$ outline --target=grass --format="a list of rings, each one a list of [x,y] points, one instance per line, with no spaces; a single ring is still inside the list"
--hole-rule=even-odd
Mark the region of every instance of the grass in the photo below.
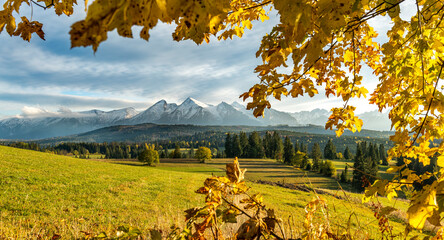
[[[16,149],[0,146],[1,177],[0,182],[0,238],[8,236],[17,239],[34,238],[39,235],[47,237],[56,234],[78,238],[84,235],[81,231],[88,233],[105,231],[109,234],[118,226],[125,224],[136,225],[145,232],[154,226],[167,227],[171,224],[183,220],[182,211],[194,206],[202,201],[201,197],[193,192],[201,183],[206,175],[165,171],[149,167],[119,165],[60,156],[37,152]]]
[[[222,175],[224,166],[231,159],[213,160],[206,164],[199,164],[193,161],[176,163],[165,161],[155,168],[144,166],[138,162],[122,160],[111,163],[106,160],[86,160],[0,146],[0,238],[25,239],[50,238],[56,234],[65,239],[79,238],[104,232],[113,236],[118,226],[127,225],[139,228],[144,236],[148,236],[149,229],[156,227],[166,230],[172,223],[183,224],[183,210],[204,204],[202,196],[194,193],[207,177],[213,174]],[[305,205],[316,196],[312,193],[293,190],[267,185],[251,183],[252,191],[262,193],[267,206],[276,210],[277,214],[287,223],[291,223],[294,234],[301,230]],[[347,227],[345,220],[352,216],[349,228],[367,230],[371,236],[377,237],[379,233],[376,220],[369,208],[354,200],[344,201],[333,196],[325,195],[329,208],[332,227],[343,230]],[[246,176],[248,180],[264,179],[292,181],[303,183],[303,179],[298,179],[298,170],[279,164],[272,160],[241,160],[241,167],[248,169]],[[402,232],[404,227],[402,223],[392,222],[396,232]],[[337,196],[344,193],[336,191]]]
[[[248,169],[245,176],[248,181],[256,182],[256,181],[261,180],[275,182],[298,184],[306,185],[307,184],[311,185],[316,188],[333,189],[338,189],[340,184],[333,178],[329,178],[317,173],[309,171],[306,171],[283,164],[271,159],[239,159],[241,166]],[[192,169],[201,169],[204,167],[196,161],[192,160],[186,161],[176,161],[173,159],[161,159],[161,161],[157,168],[175,171],[193,171]],[[225,168],[225,164],[232,161],[232,159],[225,158],[227,159],[213,159],[207,162],[204,166],[207,172],[216,174],[218,172],[223,172]],[[351,190],[351,186],[347,184],[343,184],[343,188],[347,190]],[[351,178],[351,170],[349,175]]]

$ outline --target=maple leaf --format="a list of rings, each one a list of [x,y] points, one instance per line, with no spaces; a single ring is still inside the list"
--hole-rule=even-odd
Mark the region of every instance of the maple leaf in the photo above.
[[[246,169],[240,169],[239,163],[237,158],[234,159],[233,163],[226,164],[226,173],[229,180],[234,183],[239,183],[244,180],[244,175],[246,171]]]

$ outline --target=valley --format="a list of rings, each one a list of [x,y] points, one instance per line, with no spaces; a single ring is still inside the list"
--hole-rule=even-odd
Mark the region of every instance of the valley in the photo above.
[[[183,226],[183,210],[204,204],[202,196],[193,192],[203,184],[204,179],[212,175],[223,175],[222,167],[229,159],[216,159],[204,164],[171,161],[159,164],[158,167],[147,167],[131,161],[103,160],[86,160],[0,146],[0,162],[2,166],[0,184],[0,205],[2,210],[0,214],[0,237],[25,238],[54,238],[54,236],[65,239],[93,237],[102,234],[112,237],[116,236],[119,226],[137,228],[143,236],[149,236],[151,229],[159,229],[167,232],[171,225]],[[266,179],[290,182],[298,178],[292,175],[300,174],[299,170],[277,163],[273,160],[251,159],[241,160],[241,167],[247,167],[246,179],[253,192],[262,193],[266,205],[274,210],[284,221],[285,230],[289,236],[298,236],[298,229],[303,228],[304,210],[306,204],[318,196],[313,192],[307,192],[274,186],[255,183],[256,179]],[[317,195],[328,201],[330,219],[333,229],[348,228],[350,232],[376,237],[380,235],[377,222],[370,207],[361,203],[359,195],[336,190],[327,195]],[[403,214],[407,207],[407,202],[400,201],[390,202],[383,198],[379,198],[380,204],[397,207],[401,211],[390,217],[394,232],[400,234],[404,231]],[[319,187],[319,182],[307,181],[298,183]],[[349,225],[343,221],[345,216],[350,219]]]

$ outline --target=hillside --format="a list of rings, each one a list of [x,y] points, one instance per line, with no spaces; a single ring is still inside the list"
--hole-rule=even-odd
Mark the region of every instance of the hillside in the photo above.
[[[31,151],[0,146],[1,177],[0,182],[0,207],[1,211],[0,238],[28,239],[40,237],[46,239],[58,235],[65,239],[79,238],[104,232],[109,236],[115,236],[117,227],[122,225],[138,227],[146,237],[151,228],[155,227],[167,230],[172,223],[183,224],[183,210],[203,204],[203,196],[193,193],[210,174],[220,172],[210,164],[180,169],[166,166],[158,168],[107,163],[98,161],[84,160]],[[297,191],[273,186],[248,183],[255,191],[264,193],[265,203],[285,219],[292,219],[293,229],[301,228],[305,205],[314,198],[313,193]],[[378,236],[377,222],[369,208],[362,205],[357,201],[346,201],[325,194],[324,196],[330,207],[330,218],[334,226],[343,225],[344,216],[348,217],[355,213],[358,220],[352,220],[350,227],[355,230],[359,228],[373,236]],[[396,231],[402,231],[403,225],[392,221]]]
[[[147,123],[148,124],[130,125],[123,125],[108,127],[80,134],[62,137],[39,140],[39,143],[77,142],[150,142],[164,140],[182,139],[188,136],[192,136],[199,133],[204,133],[208,132],[225,134],[227,132],[233,132],[237,133],[241,131],[247,132],[258,131],[285,131],[291,133],[299,133],[303,135],[312,134],[335,136],[335,132],[330,130],[326,130],[321,126],[312,125],[295,127],[285,125],[277,126],[210,126],[188,125],[162,125]],[[353,133],[347,130],[343,135],[345,137],[347,136],[369,138],[381,138],[388,139],[392,132],[384,131],[363,130],[360,132]]]

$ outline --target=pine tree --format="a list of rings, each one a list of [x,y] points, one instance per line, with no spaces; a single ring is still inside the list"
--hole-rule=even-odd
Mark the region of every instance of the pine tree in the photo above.
[[[370,183],[373,183],[377,178],[379,167],[378,162],[380,162],[376,159],[367,158],[368,163],[369,167],[368,174],[368,179]]]
[[[301,147],[302,150],[300,151],[306,154],[308,154],[308,145],[304,144],[302,144],[302,149]]]
[[[233,156],[231,157],[240,157],[242,154],[241,149],[240,140],[238,135],[234,134],[233,136],[232,143],[232,152]]]
[[[295,153],[299,152],[297,151],[302,152],[299,145],[299,141],[296,141],[294,145],[295,151]]]
[[[366,178],[365,174],[366,170],[365,154],[364,150],[366,149],[366,144],[367,143],[363,142],[357,144],[357,149],[356,154],[354,160],[353,180],[352,181],[353,187],[357,190],[361,191],[365,188],[364,187],[365,182],[364,181]]]
[[[331,139],[329,139],[324,149],[324,158],[329,159],[335,159],[336,157],[336,148]]]
[[[380,144],[379,147],[379,152],[380,158],[382,162],[382,165],[388,166],[389,164],[387,160],[387,153],[383,144]]]
[[[292,164],[295,153],[294,150],[293,145],[289,137],[287,136],[286,135],[284,142],[284,163],[289,164],[289,165]]]
[[[344,183],[346,183],[348,180],[348,167],[346,164],[344,171],[343,170],[340,177],[340,181]]]
[[[248,139],[248,146],[249,144],[248,151],[248,157],[251,158],[263,158],[264,156],[264,152],[260,137],[258,133],[254,131],[254,132],[251,133]]]
[[[274,149],[272,136],[270,132],[266,132],[265,136],[264,137],[262,143],[263,141],[263,145],[265,156],[268,158],[273,158],[273,151]]]
[[[352,159],[352,155],[348,146],[347,146],[345,150],[344,151],[344,155],[343,153],[344,158],[348,160],[351,159]]]
[[[366,157],[368,152],[367,149],[367,142],[365,141],[362,142],[361,141],[359,145],[361,149],[361,151],[363,156]]]
[[[273,153],[273,157],[277,160],[282,160],[283,158],[284,147],[283,144],[282,139],[277,132],[274,132],[273,135],[273,148],[274,146]]]
[[[239,136],[241,149],[242,157],[247,157],[248,151],[247,152],[248,148],[248,138],[245,132],[240,132]]]
[[[372,161],[375,161],[379,163],[379,157],[376,150],[376,145],[375,145],[371,143],[370,143],[367,152],[368,150],[368,152],[367,156],[371,158]]]
[[[227,133],[225,141],[225,153],[227,158],[232,158],[233,156],[233,152],[232,145],[233,147],[232,140],[230,133]]]
[[[313,161],[312,170],[314,171],[318,171],[320,168],[320,162],[319,162],[322,156],[320,147],[318,143],[314,143],[311,154],[311,157]]]

